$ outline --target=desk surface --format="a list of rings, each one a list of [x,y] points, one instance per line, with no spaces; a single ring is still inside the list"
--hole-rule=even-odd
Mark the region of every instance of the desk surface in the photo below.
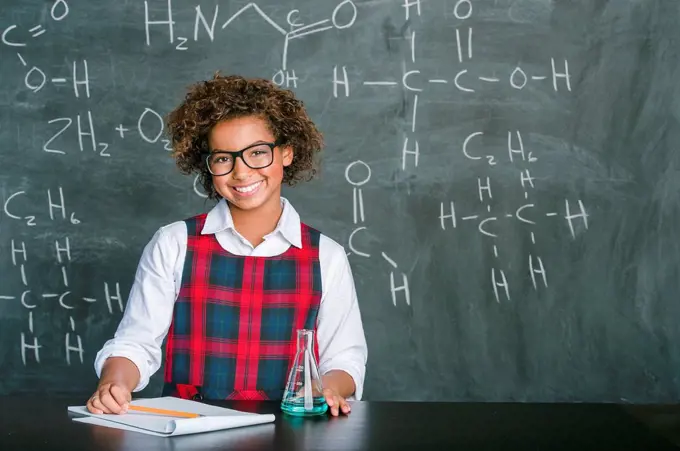
[[[443,450],[607,450],[676,450],[680,433],[680,406],[656,407],[578,404],[497,404],[382,402],[355,402],[348,417],[321,417],[314,419],[296,419],[282,414],[274,402],[226,402],[213,404],[252,412],[277,414],[275,423],[238,429],[170,438],[163,438],[73,422],[66,406],[83,404],[81,399],[23,397],[0,397],[0,450],[138,450],[149,451],[159,449],[174,450],[312,450]]]

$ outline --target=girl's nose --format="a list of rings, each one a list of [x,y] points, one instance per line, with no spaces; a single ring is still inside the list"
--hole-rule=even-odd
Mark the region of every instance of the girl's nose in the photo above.
[[[234,167],[232,172],[232,176],[236,179],[248,178],[247,177],[252,169],[246,165],[242,158],[236,158],[234,162]]]

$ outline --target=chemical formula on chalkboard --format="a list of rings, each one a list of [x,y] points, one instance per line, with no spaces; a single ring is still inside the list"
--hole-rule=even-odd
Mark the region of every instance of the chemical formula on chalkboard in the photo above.
[[[412,23],[429,4],[418,0],[403,0],[404,21],[409,30],[396,38],[408,42],[409,50],[400,73],[385,73],[383,79],[362,79],[350,76],[346,65],[329,66],[326,80],[330,97],[336,102],[349,101],[354,97],[382,96],[384,90],[400,89],[410,95],[409,129],[403,133],[400,166],[402,172],[418,172],[420,156],[428,151],[419,143],[418,128],[419,97],[425,90],[436,90],[436,96],[474,96],[488,86],[501,86],[520,91],[535,83],[560,95],[572,92],[569,62],[564,57],[546,59],[544,72],[531,72],[519,66],[507,72],[472,75],[467,66],[478,54],[473,43],[478,33],[466,24],[484,3],[460,0],[447,5],[456,27],[452,53],[460,68],[454,73],[429,75],[419,65],[419,45],[424,45]],[[58,40],[59,24],[67,20],[72,12],[66,0],[52,2],[42,22],[28,28],[11,24],[2,29],[2,44],[16,54],[16,63],[24,67],[23,88],[37,97],[47,90],[66,91],[79,101],[80,113],[62,116],[57,111],[45,121],[50,134],[41,146],[45,162],[77,151],[113,160],[125,148],[147,143],[171,152],[170,141],[163,139],[164,125],[160,107],[148,105],[132,113],[137,120],[127,123],[110,123],[98,120],[97,102],[91,95],[100,81],[92,76],[94,67],[86,58],[65,56],[62,67],[43,67],[26,55],[25,50],[47,38]],[[496,189],[490,176],[476,176],[479,211],[459,211],[457,199],[438,199],[439,211],[432,211],[429,220],[438,222],[442,237],[449,233],[474,234],[485,242],[495,261],[487,280],[497,303],[511,301],[512,281],[506,277],[501,250],[495,241],[503,232],[503,223],[515,220],[524,225],[533,245],[539,240],[539,226],[557,227],[559,221],[566,225],[572,239],[588,227],[588,215],[585,203],[580,198],[565,198],[561,209],[541,210],[541,200],[532,194],[537,182],[531,166],[541,158],[540,149],[532,149],[521,130],[507,130],[507,148],[492,154],[475,145],[484,138],[484,132],[471,127],[455,151],[461,157],[477,165],[480,170],[510,163],[517,166],[516,181],[523,191],[524,203],[502,211],[493,211],[490,202]],[[300,10],[292,9],[286,13],[286,24],[279,24],[256,3],[249,3],[233,11],[224,12],[217,3],[211,11],[196,3],[192,23],[183,23],[175,16],[172,0],[145,0],[143,4],[141,47],[170,46],[172,51],[189,52],[193,44],[218,39],[220,33],[240,20],[248,20],[260,27],[269,27],[281,35],[281,66],[271,68],[271,79],[278,85],[297,89],[300,78],[288,51],[296,40],[324,32],[351,33],[353,26],[361,21],[360,8],[350,0],[341,1],[334,6],[330,15],[305,24]],[[24,289],[18,293],[0,292],[0,301],[18,301],[27,311],[28,330],[20,335],[22,361],[26,364],[27,354],[40,363],[40,350],[43,346],[34,333],[33,310],[39,307],[34,299],[53,300],[68,314],[82,302],[92,304],[103,300],[110,315],[119,314],[125,309],[120,283],[114,280],[102,280],[100,293],[76,293],[71,289],[68,271],[73,244],[67,235],[53,243],[54,262],[61,274],[61,292],[38,292],[32,289],[25,271],[31,251],[40,252],[24,240],[10,239],[10,258]],[[408,270],[404,269],[382,249],[371,249],[361,245],[361,235],[370,231],[371,217],[364,202],[364,191],[372,183],[372,168],[367,162],[357,159],[345,165],[344,177],[350,187],[352,203],[351,230],[346,244],[349,256],[365,259],[377,257],[388,264],[389,278],[385,280],[394,307],[413,305]],[[3,211],[4,216],[32,228],[43,221],[65,220],[73,227],[81,227],[88,222],[87,211],[77,212],[67,209],[63,188],[59,186],[45,192],[47,216],[43,210],[32,211],[23,200],[27,190],[19,189],[4,195]],[[549,288],[550,272],[537,247],[526,255],[524,265],[535,290]],[[68,315],[69,326],[62,345],[65,362],[72,364],[74,352],[82,364],[84,347],[73,317]],[[199,189],[197,176],[193,184],[196,196],[208,197]]]
[[[563,68],[558,68],[556,60],[551,58],[545,74],[528,75],[521,67],[517,67],[503,78],[495,74],[477,76],[478,84],[474,86],[468,75],[468,69],[462,68],[451,79],[426,77],[417,69],[403,69],[402,73],[385,80],[364,80],[359,83],[364,86],[392,88],[399,87],[413,94],[410,131],[413,136],[416,132],[419,92],[424,91],[426,84],[443,86],[451,83],[459,92],[472,93],[483,88],[483,84],[497,84],[504,80],[515,90],[523,90],[530,81],[537,82],[551,80],[554,91],[571,91],[569,67],[565,58]],[[536,221],[525,216],[525,210],[536,208],[536,203],[528,201],[530,192],[534,187],[534,180],[528,167],[519,172],[517,177],[528,203],[517,207],[516,211],[492,215],[490,205],[484,205],[489,216],[477,215],[466,215],[457,220],[454,201],[441,202],[439,216],[442,230],[446,230],[448,220],[452,228],[456,228],[459,221],[478,221],[477,229],[483,236],[495,238],[498,232],[489,232],[490,223],[507,218],[513,218],[530,225],[537,225]],[[452,10],[453,15],[460,25],[456,29],[456,57],[461,65],[473,59],[473,28],[464,26],[466,21],[473,16],[474,9],[472,0],[457,0]],[[369,181],[371,176],[371,167],[360,159],[348,164],[345,175],[347,182],[353,186],[354,224],[365,221],[362,191],[360,187]],[[511,163],[517,160],[531,165],[539,158],[531,151],[525,151],[520,130],[508,131],[507,160]],[[503,162],[501,155],[480,155],[471,149],[475,139],[484,135],[482,131],[473,131],[466,137],[460,150],[465,158],[493,166]],[[497,302],[511,299],[509,284],[504,271],[500,266],[492,268],[489,279]],[[404,172],[412,163],[414,170],[418,167],[420,148],[418,140],[414,135],[410,144],[408,135],[403,138],[401,168]],[[535,290],[540,282],[548,288],[546,269],[539,255],[529,254],[527,268]],[[561,216],[567,221],[571,234],[575,238],[574,221],[580,219],[587,230],[587,213],[581,200],[577,199],[577,211],[570,208],[569,200],[565,198],[565,209]],[[345,65],[341,68],[342,76],[335,65],[332,77],[334,99],[339,96],[350,97],[351,85]],[[411,305],[407,275],[402,273],[403,285],[395,287],[394,272],[390,272],[390,283],[393,302],[396,307],[396,291],[404,291],[406,305]],[[407,23],[413,15],[421,16],[422,5],[420,0],[405,0],[403,5]],[[480,177],[478,181],[479,201],[484,204],[485,198],[492,199],[491,181],[488,176],[484,180]],[[412,31],[404,37],[409,43],[410,64],[417,65],[416,30]],[[370,257],[369,253],[358,250],[352,241],[356,233],[365,230],[363,225],[354,229],[349,238],[348,246],[353,254],[363,257]],[[363,179],[352,180],[348,174],[355,165],[363,167],[367,175]],[[397,270],[397,264],[382,252],[382,256]],[[556,217],[561,213],[552,211],[543,213],[547,217]],[[493,255],[499,257],[498,246],[492,243]],[[530,231],[531,243],[536,244],[535,231]],[[359,95],[369,95],[364,90]]]

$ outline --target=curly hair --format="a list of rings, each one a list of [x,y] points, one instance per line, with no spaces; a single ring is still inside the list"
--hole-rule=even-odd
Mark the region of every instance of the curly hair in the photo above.
[[[208,142],[210,132],[215,125],[222,121],[245,116],[257,116],[263,118],[267,123],[276,140],[293,148],[293,162],[284,169],[283,182],[291,186],[304,179],[309,180],[315,176],[318,168],[316,158],[323,146],[323,136],[309,117],[301,100],[296,99],[293,92],[279,87],[269,80],[256,78],[248,79],[238,75],[223,76],[218,73],[210,80],[197,83],[191,86],[182,103],[167,116],[167,128],[173,147],[173,156],[181,172],[185,174],[198,173],[200,182],[209,198],[217,200],[221,197],[216,191],[202,154],[209,150]]]

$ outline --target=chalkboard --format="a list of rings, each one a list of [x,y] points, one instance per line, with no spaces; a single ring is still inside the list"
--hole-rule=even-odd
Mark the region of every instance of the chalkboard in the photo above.
[[[189,85],[219,72],[266,78],[297,92],[327,141],[320,173],[316,180],[283,191],[306,222],[344,245],[350,257],[369,346],[365,400],[672,402],[680,400],[680,273],[679,78],[680,9],[675,1],[418,0],[372,1],[135,1],[9,0],[2,5],[0,59],[0,394],[27,392],[89,394],[96,385],[93,358],[120,320],[143,247],[158,227],[212,208],[193,178],[180,175],[168,150],[162,119],[183,97]],[[160,394],[161,370],[142,395]]]

